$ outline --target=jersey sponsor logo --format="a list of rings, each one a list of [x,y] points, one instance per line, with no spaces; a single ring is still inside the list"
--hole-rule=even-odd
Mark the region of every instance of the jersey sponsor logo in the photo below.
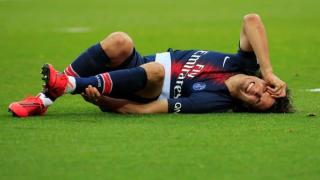
[[[227,55],[224,59],[223,63],[223,67],[224,67],[227,60],[231,58],[228,56]]]
[[[196,51],[187,61],[182,68],[180,73],[179,74],[174,86],[174,95],[173,95],[175,99],[180,97],[182,93],[182,86],[186,77],[190,78],[194,78],[195,76],[201,72],[201,71],[205,66],[201,64],[197,64],[197,62],[200,58],[202,56],[208,53],[208,51]]]
[[[178,113],[179,112],[181,111],[182,104],[180,102],[176,102],[174,105],[174,111]]]
[[[200,91],[206,88],[206,84],[202,82],[197,82],[199,83],[194,83],[193,85],[193,89],[196,91]]]

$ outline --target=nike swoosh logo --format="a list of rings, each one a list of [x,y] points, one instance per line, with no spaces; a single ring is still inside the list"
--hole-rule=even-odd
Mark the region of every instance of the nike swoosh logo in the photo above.
[[[229,59],[230,59],[229,55],[228,57],[227,55],[224,59],[223,64],[223,68],[225,64],[225,62]]]

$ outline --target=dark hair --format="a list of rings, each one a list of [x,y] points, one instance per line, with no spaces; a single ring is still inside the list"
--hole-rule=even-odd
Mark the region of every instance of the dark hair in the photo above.
[[[292,113],[295,111],[293,107],[292,102],[291,93],[289,89],[287,87],[286,91],[286,95],[285,97],[277,98],[276,99],[275,103],[268,109],[263,111],[261,110],[256,109],[250,106],[246,103],[242,101],[238,100],[235,100],[235,103],[232,109],[234,113],[235,112],[243,112],[262,113]]]
[[[251,107],[246,103],[239,100],[235,100],[235,103],[232,109],[235,112],[241,112],[266,113],[291,113],[295,112],[293,105],[291,94],[291,92],[287,87],[286,90],[286,95],[285,97],[277,98],[276,97],[275,102],[269,109],[265,110],[258,110],[252,107]],[[262,79],[262,75],[260,71],[256,72],[255,76]]]
[[[238,100],[235,100],[235,102],[233,108],[232,107],[233,112],[242,112],[261,113],[291,113],[295,112],[294,107],[293,109],[291,94],[289,89],[287,87],[286,91],[286,95],[285,97],[277,98],[276,97],[275,102],[269,109],[265,110],[259,110],[254,108],[250,106],[246,103],[242,101]]]
[[[286,95],[285,97],[277,98],[276,99],[275,103],[267,110],[266,111],[266,112],[273,113],[293,113],[295,111],[293,107],[292,101],[291,92],[287,87],[286,89]]]

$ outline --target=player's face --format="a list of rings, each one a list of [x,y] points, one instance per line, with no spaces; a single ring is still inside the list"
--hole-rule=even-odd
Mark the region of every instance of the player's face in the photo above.
[[[236,92],[235,97],[243,101],[249,105],[251,107],[258,110],[266,110],[272,106],[275,102],[275,100],[267,91],[267,85],[265,81],[261,79],[254,76],[241,75],[237,82],[236,83]]]

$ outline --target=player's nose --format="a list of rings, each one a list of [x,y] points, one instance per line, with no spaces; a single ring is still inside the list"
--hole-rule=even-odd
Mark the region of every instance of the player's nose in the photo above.
[[[260,87],[256,87],[252,90],[254,91],[254,95],[259,98],[261,97],[263,93],[263,89]]]

